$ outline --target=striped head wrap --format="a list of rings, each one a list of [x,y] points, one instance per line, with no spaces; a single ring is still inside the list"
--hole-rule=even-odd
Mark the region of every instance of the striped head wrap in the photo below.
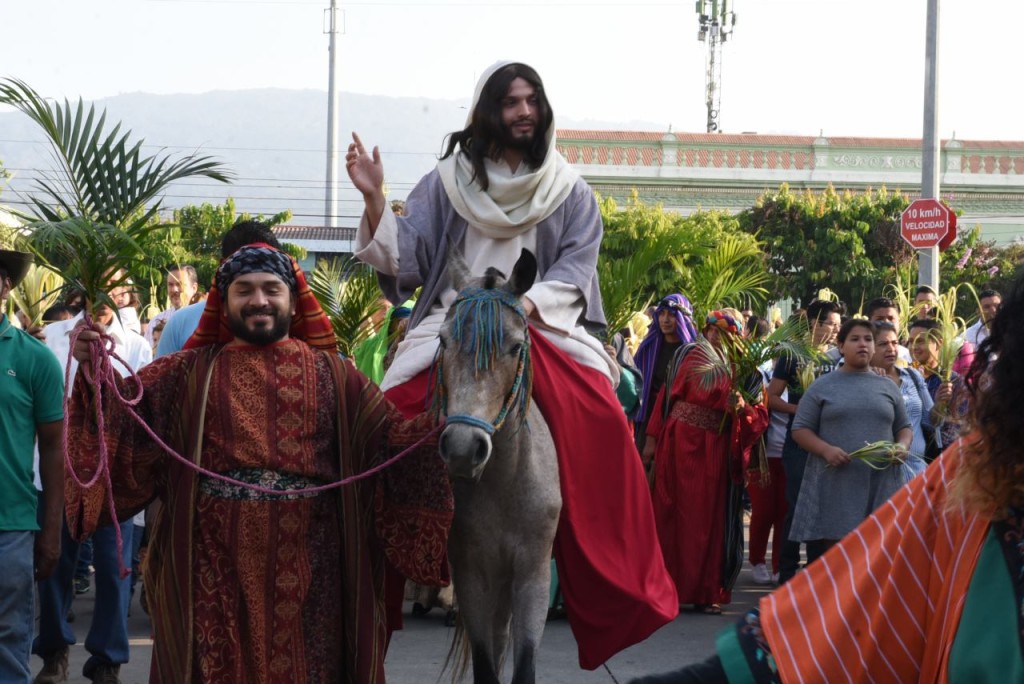
[[[214,284],[211,288],[197,329],[184,345],[184,349],[192,349],[214,344],[225,344],[233,340],[234,336],[228,328],[226,310],[222,294],[236,277],[245,273],[260,272],[273,273],[289,284],[295,297],[296,311],[292,318],[289,336],[303,341],[318,350],[337,352],[337,341],[330,321],[324,313],[308,284],[304,273],[294,258],[267,244],[257,243],[245,246],[224,260],[218,269]]]
[[[244,246],[222,261],[217,270],[215,278],[216,285],[220,292],[226,294],[231,282],[239,276],[254,273],[269,273],[280,277],[295,293],[297,285],[290,256],[269,246],[256,244]]]
[[[734,334],[742,333],[743,329],[743,324],[732,316],[729,315],[720,310],[715,310],[708,313],[706,319],[706,324],[720,329],[720,330]]]

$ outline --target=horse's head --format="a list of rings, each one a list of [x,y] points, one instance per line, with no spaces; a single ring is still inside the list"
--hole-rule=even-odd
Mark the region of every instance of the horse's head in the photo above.
[[[536,274],[536,258],[524,249],[507,281],[502,273],[491,267],[482,278],[474,278],[461,255],[453,250],[449,253],[448,264],[454,288],[459,293],[441,329],[437,365],[438,379],[435,396],[448,420],[440,439],[440,453],[452,477],[479,480],[492,451],[491,435],[507,423],[515,425],[524,420],[530,397],[532,378],[529,360],[529,331],[520,298],[532,285]]]

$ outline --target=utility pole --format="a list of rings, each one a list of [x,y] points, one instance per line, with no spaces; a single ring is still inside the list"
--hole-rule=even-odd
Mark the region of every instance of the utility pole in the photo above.
[[[338,36],[341,31],[340,11],[337,6],[337,0],[331,0],[331,7],[325,11],[325,33],[329,33],[329,66],[327,153],[325,207],[324,226],[329,227],[335,225],[338,218],[338,193],[339,141],[338,137],[340,92],[337,83],[340,62],[338,44]]]
[[[925,74],[922,150],[922,174],[921,197],[928,199],[940,199],[940,182],[939,173],[940,151],[940,141],[937,136],[938,114],[937,101],[939,0],[927,0]],[[939,247],[918,250],[919,260],[918,283],[939,291]]]
[[[729,10],[730,0],[696,0],[696,11],[699,17],[699,25],[698,40],[707,44],[705,99],[707,110],[707,133],[719,131],[720,98],[722,69],[721,47],[731,34],[735,25],[736,17],[735,13]]]

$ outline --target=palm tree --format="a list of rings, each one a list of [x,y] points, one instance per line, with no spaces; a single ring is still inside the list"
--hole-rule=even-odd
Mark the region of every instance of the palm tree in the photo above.
[[[144,157],[141,139],[133,143],[130,131],[122,132],[120,122],[107,132],[106,112],[97,113],[93,104],[87,108],[80,98],[76,107],[66,100],[61,104],[49,102],[21,80],[0,78],[0,103],[12,106],[37,123],[45,134],[58,167],[53,175],[36,180],[35,190],[28,198],[31,208],[20,215],[27,223],[23,245],[35,253],[40,263],[64,276],[67,286],[84,291],[91,307],[99,303],[113,304],[105,291],[124,282],[127,276],[115,276],[119,269],[127,269],[133,261],[144,259],[146,239],[156,229],[162,194],[172,182],[200,175],[226,183],[230,178],[220,162],[194,153],[174,160],[166,152]]]

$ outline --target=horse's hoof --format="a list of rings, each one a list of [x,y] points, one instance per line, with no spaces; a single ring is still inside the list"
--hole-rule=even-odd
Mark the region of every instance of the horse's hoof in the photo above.
[[[449,610],[446,614],[444,619],[444,623],[446,627],[454,627],[456,623],[457,615],[457,610]]]
[[[419,602],[414,602],[412,606],[411,613],[414,616],[420,617],[425,615],[431,610]]]

